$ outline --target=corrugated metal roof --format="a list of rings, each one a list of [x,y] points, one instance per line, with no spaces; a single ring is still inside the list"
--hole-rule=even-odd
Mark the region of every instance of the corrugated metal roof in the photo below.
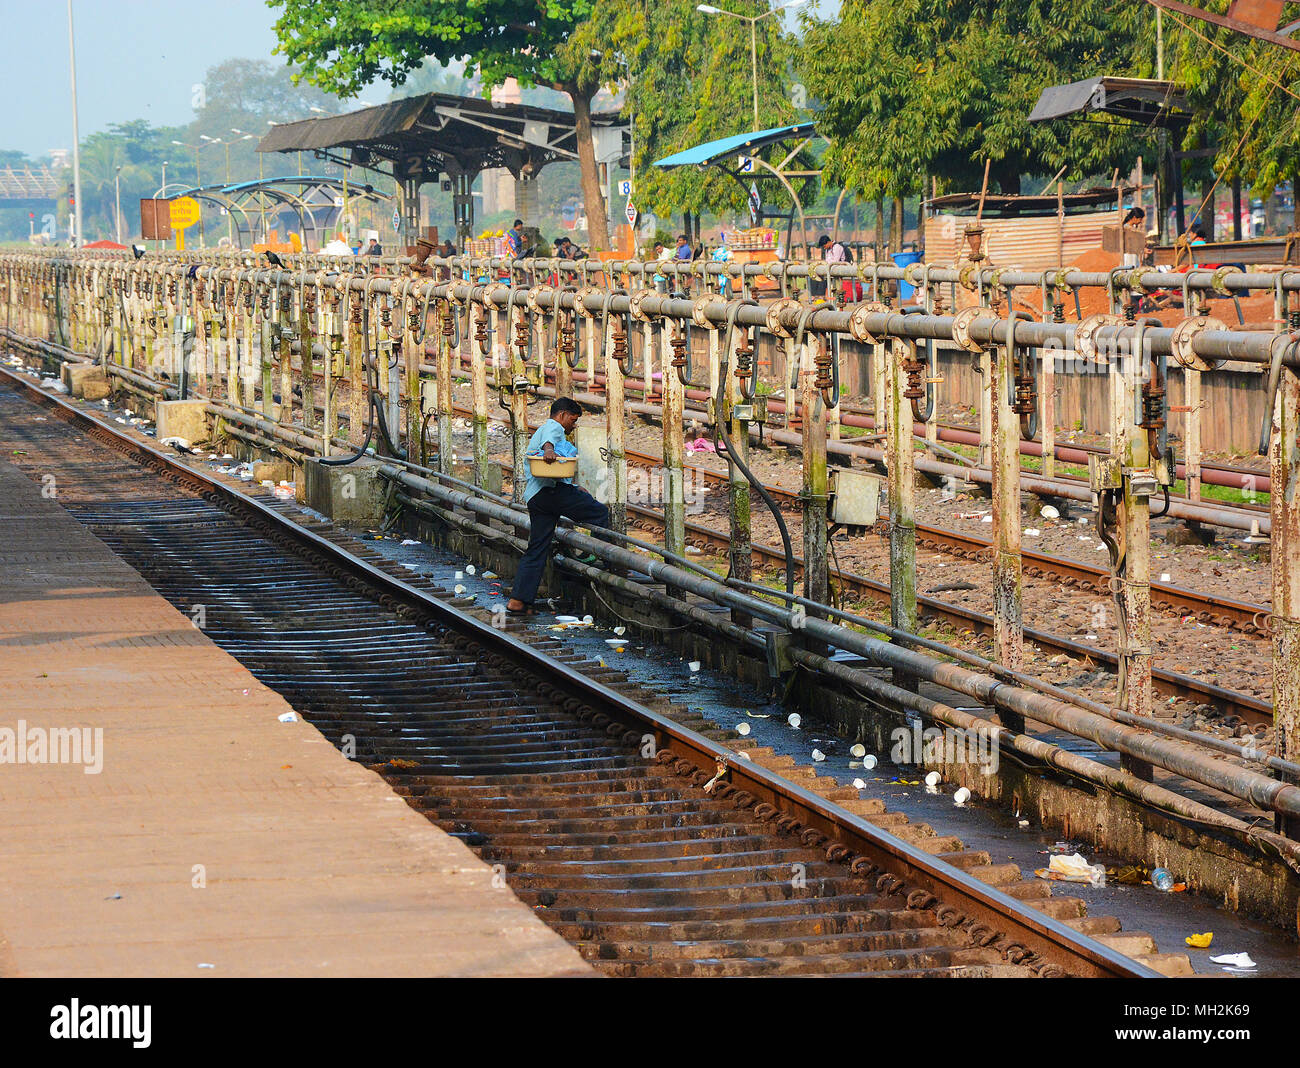
[[[465,152],[475,156],[491,149],[503,137],[545,152],[573,135],[575,124],[573,113],[526,105],[433,93],[398,100],[344,114],[274,125],[258,144],[258,152],[285,152],[365,147],[385,155],[427,151]],[[603,127],[621,124],[619,112],[600,112],[591,115],[593,126]]]
[[[983,199],[984,217],[1014,217],[1057,216],[1059,206],[1064,206],[1066,212],[1116,202],[1116,191],[1113,187],[1064,195],[1059,204],[1056,194],[1029,195],[987,194]],[[963,210],[978,211],[981,199],[980,194],[963,192],[936,197],[925,202],[932,209],[959,212]]]
[[[344,114],[281,124],[272,127],[259,144],[258,152],[310,150],[357,144],[405,131],[413,124],[426,105],[424,97],[412,97]]]
[[[797,137],[804,137],[815,133],[815,122],[806,122],[766,130],[739,134],[702,144],[656,161],[653,166],[665,168],[693,165],[704,165],[746,149],[751,153],[773,143]]]
[[[1102,113],[1154,127],[1178,125],[1189,121],[1185,91],[1174,82],[1166,80],[1097,76],[1089,79],[1044,88],[1028,118],[1028,122],[1046,122],[1094,113]]]

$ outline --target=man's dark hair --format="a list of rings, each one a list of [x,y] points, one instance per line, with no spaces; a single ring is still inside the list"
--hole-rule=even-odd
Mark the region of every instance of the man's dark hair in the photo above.
[[[513,228],[518,228],[523,226],[523,219],[516,219],[513,223]]]
[[[1197,226],[1192,231],[1194,236],[1204,240],[1206,239],[1206,232],[1203,227]]]
[[[677,241],[683,242],[687,240],[686,235],[682,234],[677,237]]]
[[[580,415],[584,412],[579,404],[571,398],[565,397],[560,397],[552,402],[550,409],[550,416],[554,417],[559,414],[566,413]]]
[[[818,248],[822,248],[831,243],[830,236],[823,234],[818,238],[817,245]]]

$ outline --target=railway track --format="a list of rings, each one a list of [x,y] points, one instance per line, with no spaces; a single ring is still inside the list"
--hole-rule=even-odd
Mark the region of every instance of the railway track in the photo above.
[[[598,664],[568,663],[457,608],[451,593],[382,559],[332,528],[292,520],[292,508],[257,499],[4,373],[0,390],[0,428],[29,472],[55,473],[61,502],[181,610],[204,605],[206,633],[286,698],[330,739],[385,776],[410,804],[497,865],[515,891],[607,974],[672,976],[785,975],[1135,976],[1157,974],[1098,939],[1153,948],[1145,934],[1119,934],[1112,919],[1086,917],[1077,899],[1051,897],[1046,885],[943,836],[907,836],[878,803],[829,798],[737,754],[599,680]]]
[[[1264,634],[1261,623],[1271,610],[1265,606],[1209,594],[1166,583],[1152,582],[1150,586],[1153,606],[1182,615],[1191,615],[1201,622],[1237,629],[1250,634]],[[1070,587],[1088,590],[1108,597],[1110,571],[1083,562],[1022,549],[1021,556],[1026,574],[1057,580]],[[970,559],[992,559],[992,541],[947,528],[918,524],[916,528],[918,545]],[[796,512],[799,507],[799,494],[786,489],[765,484],[764,488],[785,508]],[[725,488],[728,478],[721,473],[693,465],[684,465],[714,487]],[[639,466],[660,467],[663,461],[651,455],[627,451],[628,461]],[[883,524],[875,532],[883,537],[887,533]]]

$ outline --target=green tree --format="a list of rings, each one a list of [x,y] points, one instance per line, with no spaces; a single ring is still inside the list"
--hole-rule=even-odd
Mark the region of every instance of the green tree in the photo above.
[[[1256,196],[1267,197],[1280,182],[1295,182],[1300,175],[1300,57],[1295,52],[1228,30],[1170,13],[1166,17],[1167,72],[1185,89],[1194,115],[1182,147],[1192,149],[1207,146],[1217,149],[1211,165],[1188,165],[1188,177],[1200,178],[1204,187],[1201,199],[1205,199],[1217,173],[1220,181],[1242,177]],[[1212,0],[1198,5],[1221,14],[1227,12],[1228,0]],[[1292,226],[1300,230],[1300,206],[1296,206]],[[1284,22],[1297,16],[1293,12],[1284,16]]]
[[[676,211],[692,212],[736,210],[745,207],[745,187],[715,168],[656,170],[653,161],[698,144],[752,130],[753,118],[750,28],[740,19],[698,12],[695,0],[633,0],[617,3],[601,0],[567,43],[566,51],[592,56],[602,83],[624,91],[624,113],[633,125],[637,204],[664,217]],[[795,122],[801,115],[788,99],[786,72],[796,44],[775,16],[757,22],[757,62],[759,93],[759,129]],[[757,15],[770,8],[767,0],[734,0],[727,8],[743,15]]]
[[[1031,124],[1026,120],[1042,88],[1103,73],[1148,73],[1146,4],[1113,4],[1108,0],[910,0],[887,4],[844,0],[838,21],[808,19],[801,58],[804,83],[823,106],[818,129],[833,142],[826,159],[828,176],[869,197],[902,196],[919,192],[930,175],[951,189],[979,189],[985,161],[990,161],[990,185],[1004,192],[1019,192],[1022,175],[1050,174],[1065,166],[1067,179],[1076,180],[1118,166],[1131,166],[1139,147],[1128,131],[1102,124]]]
[[[591,13],[594,0],[549,0],[544,4],[508,0],[351,0],[346,4],[327,4],[312,0],[268,0],[269,6],[284,9],[275,24],[279,52],[302,68],[300,78],[343,96],[353,96],[378,78],[398,86],[429,58],[441,63],[466,58],[478,69],[488,89],[513,76],[525,86],[538,85],[564,92],[572,102],[582,186],[593,248],[602,249],[609,245],[605,205],[592,142],[591,101],[600,86],[599,69],[590,56],[562,49],[571,34]]]

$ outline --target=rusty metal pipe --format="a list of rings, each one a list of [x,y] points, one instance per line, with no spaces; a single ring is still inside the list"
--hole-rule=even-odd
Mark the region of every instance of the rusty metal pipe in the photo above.
[[[556,534],[562,543],[603,558],[614,565],[647,573],[653,580],[700,595],[724,607],[738,608],[786,629],[864,657],[879,666],[925,680],[991,705],[1052,726],[1256,805],[1295,818],[1300,816],[1300,788],[1200,753],[1178,741],[1155,736],[1054,699],[887,642],[861,635],[829,622],[752,597],[679,568],[563,528]],[[454,490],[388,464],[380,468],[388,477],[459,507],[513,524],[519,522],[521,512],[462,491]]]

